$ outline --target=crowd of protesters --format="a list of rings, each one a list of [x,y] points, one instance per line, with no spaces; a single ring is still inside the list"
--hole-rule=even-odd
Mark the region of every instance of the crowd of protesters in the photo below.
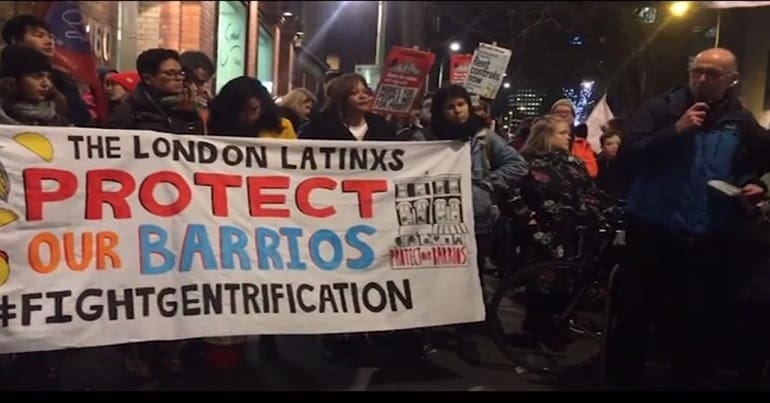
[[[636,114],[608,122],[601,137],[601,152],[596,155],[587,141],[586,125],[576,125],[574,104],[564,98],[555,102],[546,115],[525,123],[511,140],[496,132],[486,105],[472,97],[461,85],[446,85],[418,100],[419,106],[399,124],[372,111],[373,91],[363,77],[354,73],[334,74],[319,93],[298,87],[276,99],[258,79],[245,76],[228,81],[216,95],[210,91],[215,65],[203,52],[155,48],[140,52],[133,72],[99,67],[99,76],[109,103],[108,116],[99,116],[93,101],[93,91],[52,65],[53,39],[44,20],[22,14],[7,22],[1,33],[5,42],[0,61],[0,125],[22,125],[97,127],[112,129],[149,130],[173,134],[348,141],[470,141],[474,220],[480,269],[502,264],[490,261],[500,247],[498,222],[510,211],[504,204],[518,196],[525,208],[514,209],[526,225],[536,260],[567,260],[576,254],[575,226],[596,224],[608,206],[623,204],[627,213],[628,269],[618,310],[617,338],[612,347],[622,351],[611,364],[613,383],[621,387],[641,386],[650,323],[669,339],[675,386],[700,388],[712,369],[713,328],[741,317],[748,344],[766,353],[768,328],[757,320],[770,294],[738,298],[740,285],[749,287],[766,278],[768,239],[751,238],[746,228],[755,224],[750,213],[766,198],[767,184],[759,178],[770,170],[770,142],[768,134],[742,105],[733,88],[738,76],[734,54],[724,49],[707,49],[691,63],[689,86],[675,89],[651,100]],[[205,350],[207,345],[233,345],[233,340],[210,339],[181,342],[149,342],[111,348],[131,376],[146,377],[183,371],[186,352]],[[89,349],[28,354],[17,364],[50,380],[62,379],[63,362]],[[552,308],[547,301],[530,308],[524,329],[559,351],[566,341],[544,324]],[[324,353],[328,359],[350,358],[359,339],[350,335],[324,337]],[[741,369],[753,383],[768,355],[739,349]],[[479,363],[479,352],[464,326],[456,329],[461,355],[470,362]],[[742,196],[732,199],[711,190],[706,183],[717,178],[742,188]],[[410,343],[416,357],[432,351],[431,338],[421,331]],[[263,336],[259,347],[263,359],[279,359],[274,336]]]

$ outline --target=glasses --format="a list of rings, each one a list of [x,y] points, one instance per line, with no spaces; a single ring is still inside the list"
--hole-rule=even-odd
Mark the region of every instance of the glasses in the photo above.
[[[180,70],[167,70],[165,71],[160,71],[159,74],[171,78],[175,78],[179,77],[180,78],[184,78],[186,75],[184,71]]]
[[[712,69],[700,68],[692,68],[688,70],[688,71],[691,78],[699,78],[704,75],[706,79],[710,81],[714,81],[719,79],[726,75],[733,73],[729,72],[725,72],[717,70]]]

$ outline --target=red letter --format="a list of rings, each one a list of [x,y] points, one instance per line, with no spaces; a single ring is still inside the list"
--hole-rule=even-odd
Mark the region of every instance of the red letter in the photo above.
[[[62,201],[74,196],[77,190],[77,177],[72,173],[66,170],[33,168],[23,170],[24,189],[27,221],[35,221],[43,219],[43,203],[50,202]],[[43,191],[43,183],[44,179],[58,182],[58,188],[53,191]]]
[[[336,188],[337,183],[333,179],[322,177],[317,178],[311,178],[304,181],[299,184],[296,189],[296,202],[299,210],[304,214],[312,217],[325,218],[334,215],[336,211],[334,207],[330,206],[319,208],[314,207],[310,202],[309,198],[312,191],[317,188],[332,190]]]
[[[386,192],[388,188],[386,180],[342,180],[342,191],[346,193],[352,192],[356,192],[358,196],[359,212],[360,218],[371,218],[373,215],[373,193],[379,193]]]
[[[212,211],[214,216],[223,217],[228,217],[228,204],[227,187],[242,187],[242,177],[239,175],[231,175],[215,173],[194,173],[194,182],[196,185],[209,186],[211,189],[211,195]]]
[[[119,219],[124,219],[131,218],[131,209],[126,199],[135,189],[135,182],[132,176],[125,171],[112,169],[97,170],[88,171],[86,177],[86,211],[85,218],[99,220],[103,218],[103,203],[107,203],[112,207],[114,218]],[[119,184],[119,189],[115,191],[104,191],[102,184],[106,181],[111,181]]]
[[[276,195],[262,195],[261,189],[289,189],[289,177],[285,176],[262,176],[260,177],[248,177],[247,181],[250,215],[253,217],[262,217],[285,218],[289,217],[289,209],[267,209],[261,207],[265,204],[284,204],[286,199],[284,194]]]
[[[176,215],[185,209],[191,203],[191,190],[185,179],[175,172],[167,171],[162,171],[148,175],[140,186],[139,197],[140,204],[150,213],[162,217],[168,217]],[[166,205],[159,204],[154,195],[154,190],[159,183],[167,183],[175,187],[178,193],[177,200]]]

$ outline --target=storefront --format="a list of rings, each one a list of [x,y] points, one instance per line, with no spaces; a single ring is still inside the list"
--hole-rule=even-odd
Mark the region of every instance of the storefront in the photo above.
[[[219,1],[217,9],[217,27],[216,58],[217,62],[216,87],[217,92],[230,80],[247,74],[246,67],[248,26],[248,9],[244,2],[238,1]]]
[[[115,67],[115,51],[116,39],[113,27],[90,17],[84,16],[87,24],[86,29],[93,51],[98,63],[105,66]]]
[[[275,41],[273,36],[264,23],[259,23],[257,67],[256,76],[268,90],[269,92],[273,93],[274,81],[274,65]]]

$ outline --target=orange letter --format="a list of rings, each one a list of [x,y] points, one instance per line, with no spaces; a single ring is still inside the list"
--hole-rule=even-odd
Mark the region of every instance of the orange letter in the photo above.
[[[74,271],[83,271],[87,269],[93,258],[93,238],[92,233],[86,232],[82,234],[81,245],[81,259],[78,263],[77,259],[76,246],[74,240],[74,232],[66,232],[63,237],[65,261],[70,269]]]
[[[61,256],[60,246],[58,240],[54,234],[50,232],[43,232],[36,235],[28,245],[28,260],[32,269],[41,274],[46,274],[55,271],[59,264]],[[40,254],[40,250],[41,244],[45,244],[48,246],[50,254],[48,264],[43,264]]]
[[[119,243],[119,236],[114,232],[109,231],[105,232],[98,232],[96,236],[96,246],[97,266],[97,270],[104,270],[106,267],[106,261],[109,257],[112,268],[119,269],[122,267],[120,256],[113,250]]]

